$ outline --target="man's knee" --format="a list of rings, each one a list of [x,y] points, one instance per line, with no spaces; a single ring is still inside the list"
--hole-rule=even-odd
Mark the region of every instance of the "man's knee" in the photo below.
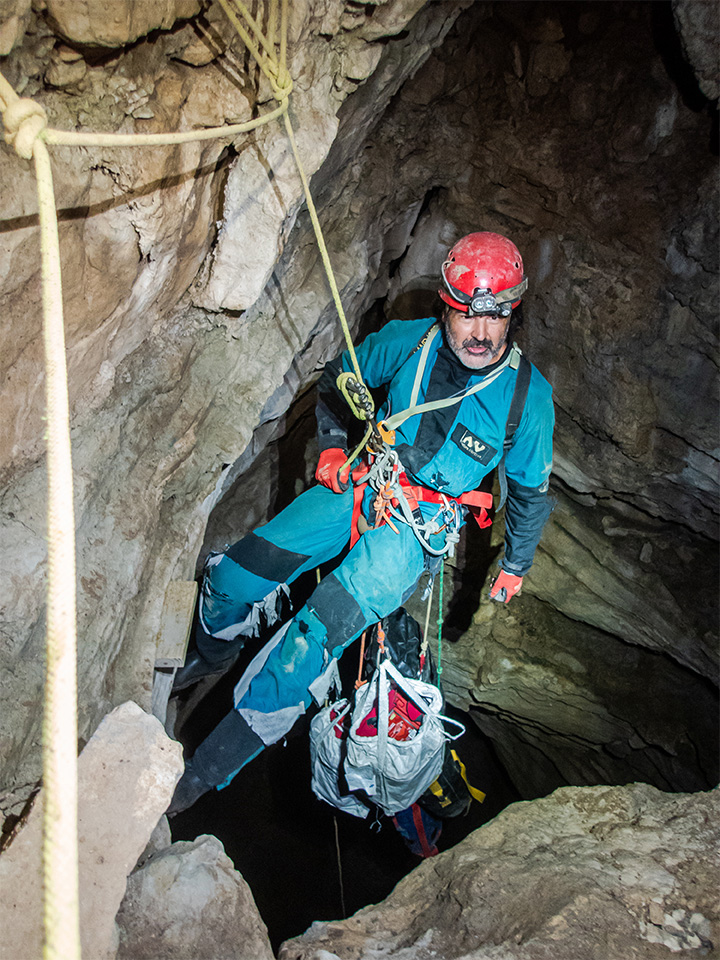
[[[315,620],[322,625],[323,636],[322,645],[333,655],[333,651],[341,650],[364,629],[367,624],[366,617],[357,600],[338,579],[334,574],[330,574],[320,583],[311,596],[307,605]]]

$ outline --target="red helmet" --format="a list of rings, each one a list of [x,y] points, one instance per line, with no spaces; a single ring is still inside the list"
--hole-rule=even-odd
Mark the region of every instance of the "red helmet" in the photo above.
[[[444,286],[438,292],[443,301],[454,309],[473,315],[492,315],[509,316],[513,308],[519,304],[528,284],[523,272],[523,262],[517,247],[509,240],[499,234],[491,232],[476,232],[463,237],[451,249],[441,271]]]

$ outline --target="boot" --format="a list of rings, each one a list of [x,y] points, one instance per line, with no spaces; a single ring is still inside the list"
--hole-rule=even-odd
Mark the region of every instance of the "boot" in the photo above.
[[[171,697],[209,676],[216,676],[224,674],[237,661],[237,654],[231,658],[214,664],[205,659],[196,649],[188,654],[185,665],[178,670],[175,676],[171,692]]]
[[[171,802],[166,812],[167,817],[172,817],[189,808],[203,795],[213,788],[213,785],[207,783],[193,771],[191,761],[186,764],[184,773],[177,785]]]
[[[218,725],[198,747],[191,760],[186,763],[185,772],[178,784],[167,812],[168,816],[172,816],[189,808],[205,793],[217,786],[228,784],[242,767],[261,752],[265,745],[235,709],[231,709]]]

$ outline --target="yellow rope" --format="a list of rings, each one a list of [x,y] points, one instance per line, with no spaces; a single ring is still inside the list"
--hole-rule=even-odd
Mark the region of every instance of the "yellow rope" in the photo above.
[[[283,116],[288,108],[287,98],[275,110],[253,120],[242,123],[213,128],[176,133],[140,134],[88,133],[45,128],[39,136],[50,145],[78,146],[76,145],[117,147],[124,146],[169,145],[230,137],[253,130]]]
[[[351,336],[334,275],[314,203],[311,195],[308,181],[299,156],[293,130],[289,117],[285,114],[284,123],[301,179],[311,220],[334,302],[341,324],[355,374],[360,384],[364,383],[360,370]]]

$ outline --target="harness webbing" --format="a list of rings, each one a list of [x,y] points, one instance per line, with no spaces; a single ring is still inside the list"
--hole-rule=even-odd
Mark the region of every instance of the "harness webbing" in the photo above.
[[[529,388],[531,376],[531,366],[527,358],[521,356],[515,385],[507,420],[503,445],[503,454],[497,468],[500,487],[500,499],[496,510],[500,510],[505,504],[508,492],[505,459],[507,453],[512,446],[514,435],[518,428],[523,414]]]
[[[520,364],[522,353],[515,343],[504,360],[499,367],[481,381],[460,395],[417,405],[417,398],[427,362],[428,354],[431,344],[439,332],[439,327],[432,331],[423,347],[413,387],[410,406],[405,410],[392,415],[383,422],[388,430],[395,430],[407,420],[414,416],[455,405],[486,388],[498,378],[508,368],[517,369]]]

